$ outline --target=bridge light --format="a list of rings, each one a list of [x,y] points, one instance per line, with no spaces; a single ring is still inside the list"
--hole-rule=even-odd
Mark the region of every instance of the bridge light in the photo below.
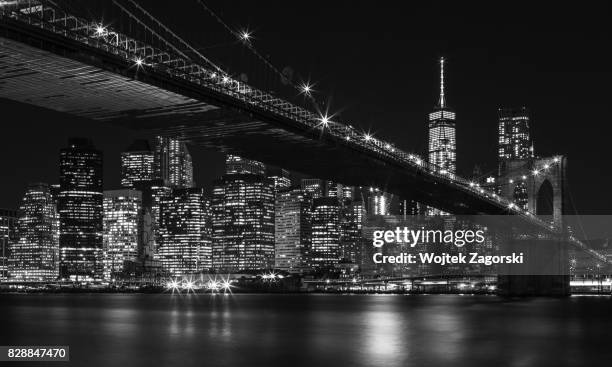
[[[475,185],[475,183],[474,182],[470,182],[469,185],[470,187],[474,187]]]
[[[97,36],[101,36],[107,33],[106,30],[106,28],[100,24],[98,25],[97,25],[95,29],[95,33]]]
[[[346,136],[345,138],[348,142],[350,140],[350,136]]]
[[[319,120],[321,125],[324,127],[327,127],[329,125],[329,121],[330,121],[328,116],[326,115],[322,115]]]
[[[251,33],[247,30],[242,30],[244,31],[241,31],[239,36],[242,41],[248,42],[251,38],[252,37]]]
[[[144,61],[141,57],[137,57],[134,61],[137,66],[140,67],[143,65]]]
[[[559,158],[557,157],[556,157],[552,160],[556,163],[559,162]]]
[[[520,177],[524,180],[528,179],[527,178],[527,176]]]
[[[533,173],[534,175],[538,175],[539,174],[539,170],[535,169],[534,168]]]
[[[311,85],[307,83],[303,83],[300,87],[302,93],[306,95],[310,96],[313,91],[312,87]]]
[[[543,168],[546,170],[549,169],[549,165],[547,164],[545,164]]]
[[[372,138],[373,137],[369,134],[367,132],[364,136],[364,138],[366,141],[370,141]]]
[[[509,182],[510,184],[514,183],[514,180],[510,179]]]
[[[222,78],[222,82],[224,83],[228,83],[229,81],[229,77],[225,76]]]

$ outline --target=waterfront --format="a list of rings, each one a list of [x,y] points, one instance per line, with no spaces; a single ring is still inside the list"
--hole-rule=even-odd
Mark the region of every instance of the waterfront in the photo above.
[[[533,299],[507,300],[493,296],[447,295],[281,295],[262,294],[216,295],[127,294],[1,294],[0,299],[1,345],[69,345],[72,366],[164,366],[169,365],[244,366],[488,366],[495,364],[513,366],[578,366],[593,365],[612,358],[612,350],[608,347],[612,321],[610,297],[574,297],[559,299]]]

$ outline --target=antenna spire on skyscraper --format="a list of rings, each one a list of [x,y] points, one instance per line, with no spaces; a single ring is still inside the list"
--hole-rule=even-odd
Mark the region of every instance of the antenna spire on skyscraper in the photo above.
[[[444,90],[444,64],[445,60],[443,56],[440,59],[440,92],[439,107],[444,109],[446,105],[445,101]]]

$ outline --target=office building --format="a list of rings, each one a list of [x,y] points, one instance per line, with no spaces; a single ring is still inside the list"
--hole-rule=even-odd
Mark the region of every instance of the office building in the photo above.
[[[142,195],[140,191],[129,189],[115,190],[104,191],[103,208],[103,230],[104,278],[107,280],[115,279],[123,277],[124,267],[127,262],[136,262],[138,257],[141,243],[143,222],[142,211]]]
[[[102,153],[95,148],[91,140],[80,138],[70,138],[68,147],[60,150],[60,186],[58,196],[58,208],[60,220],[60,274],[62,278],[78,281],[85,281],[101,279],[103,270],[102,254],[103,242],[102,233],[103,203],[102,180]]]
[[[213,269],[222,272],[251,271],[273,268],[274,264],[274,182],[264,176],[265,168],[263,164],[233,156],[228,156],[226,160],[227,167],[225,175],[214,183],[212,203],[213,221]]]
[[[17,211],[6,209],[0,209],[0,281],[8,279],[8,261],[12,244],[16,241],[17,225],[18,218]]]
[[[440,92],[439,101],[433,112],[429,114],[429,145],[429,163],[434,164],[438,168],[441,173],[455,173],[456,169],[456,137],[455,114],[447,105],[445,97],[444,72],[445,58],[440,58]]]
[[[155,177],[164,181],[164,186],[168,186],[174,188],[189,188],[195,186],[193,174],[193,167],[192,158],[185,143],[177,139],[166,137],[158,136],[155,138],[154,161]]]
[[[19,212],[19,218],[17,224],[18,233],[17,240],[12,245],[9,263],[10,279],[16,281],[25,281],[34,282],[53,281],[57,279],[59,274],[59,218],[56,207],[56,203],[51,193],[49,185],[42,183],[30,184],[22,200]]]
[[[133,188],[135,182],[145,182],[153,180],[155,178],[154,161],[154,154],[147,140],[140,139],[134,141],[125,151],[121,153],[121,185],[126,188]]]
[[[299,189],[277,192],[275,203],[275,268],[292,273],[303,273],[309,271],[309,257],[311,242],[312,199],[309,194]]]
[[[159,234],[160,241],[156,257],[161,261],[163,270],[175,276],[198,273],[212,270],[211,224],[210,203],[202,188],[186,188],[184,189],[174,189],[171,195],[162,199],[161,204]]]

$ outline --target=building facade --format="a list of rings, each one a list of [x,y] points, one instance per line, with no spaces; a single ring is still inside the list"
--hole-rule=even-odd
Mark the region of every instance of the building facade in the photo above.
[[[102,227],[103,211],[102,204],[103,200],[102,181],[102,153],[95,148],[91,139],[73,138],[68,141],[69,146],[60,151],[60,187],[58,195],[58,208],[60,220],[60,274],[62,278],[76,281],[101,279],[103,271],[102,251],[103,245]]]
[[[9,274],[8,269],[8,263],[11,247],[16,240],[17,234],[17,227],[18,215],[16,210],[0,209],[0,281],[7,279]]]
[[[128,189],[114,190],[104,191],[103,208],[103,247],[104,279],[110,280],[115,279],[121,276],[125,269],[124,267],[127,262],[136,262],[140,252],[142,228],[143,228],[142,195],[140,191]]]
[[[56,207],[56,203],[51,193],[49,185],[42,183],[30,184],[20,205],[17,232],[18,239],[13,244],[9,261],[10,279],[17,281],[53,281],[57,279],[59,274],[59,218]]]
[[[125,151],[121,153],[121,185],[126,188],[133,188],[136,182],[145,182],[153,180],[155,177],[154,160],[154,154],[147,140],[140,139],[134,141]]]
[[[243,160],[235,156],[227,156],[227,173],[214,183],[212,203],[213,221],[213,268],[220,272],[253,271],[257,270],[270,269],[274,266],[274,182],[265,176],[265,167],[259,162]]]
[[[157,136],[155,139],[154,162],[154,169],[156,178],[163,180],[165,186],[169,186],[173,188],[189,188],[195,186],[193,174],[193,165],[192,158],[185,143],[179,140],[167,137]]]
[[[310,258],[311,264],[311,268],[318,270],[329,270],[339,263],[340,259],[340,205],[337,198],[324,197],[322,198],[317,198],[313,200],[312,218],[312,242]]]
[[[530,136],[530,122],[529,111],[525,106],[520,108],[500,108],[498,111],[498,157],[500,161],[500,165],[507,160],[522,160],[534,157],[533,145]]]
[[[429,163],[436,165],[440,169],[441,173],[455,173],[456,169],[456,137],[455,114],[447,105],[444,92],[444,67],[445,61],[443,57],[440,60],[440,92],[439,101],[433,112],[429,114],[429,123],[428,127],[429,135],[428,147],[429,157]]]
[[[211,221],[210,202],[201,188],[186,188],[184,189],[174,189],[171,195],[163,198],[161,203],[159,236],[160,240],[157,257],[161,262],[163,270],[175,276],[198,273],[212,270]]]
[[[292,273],[303,273],[309,271],[309,261],[311,242],[312,199],[309,194],[299,189],[277,192],[275,203],[275,268]]]

